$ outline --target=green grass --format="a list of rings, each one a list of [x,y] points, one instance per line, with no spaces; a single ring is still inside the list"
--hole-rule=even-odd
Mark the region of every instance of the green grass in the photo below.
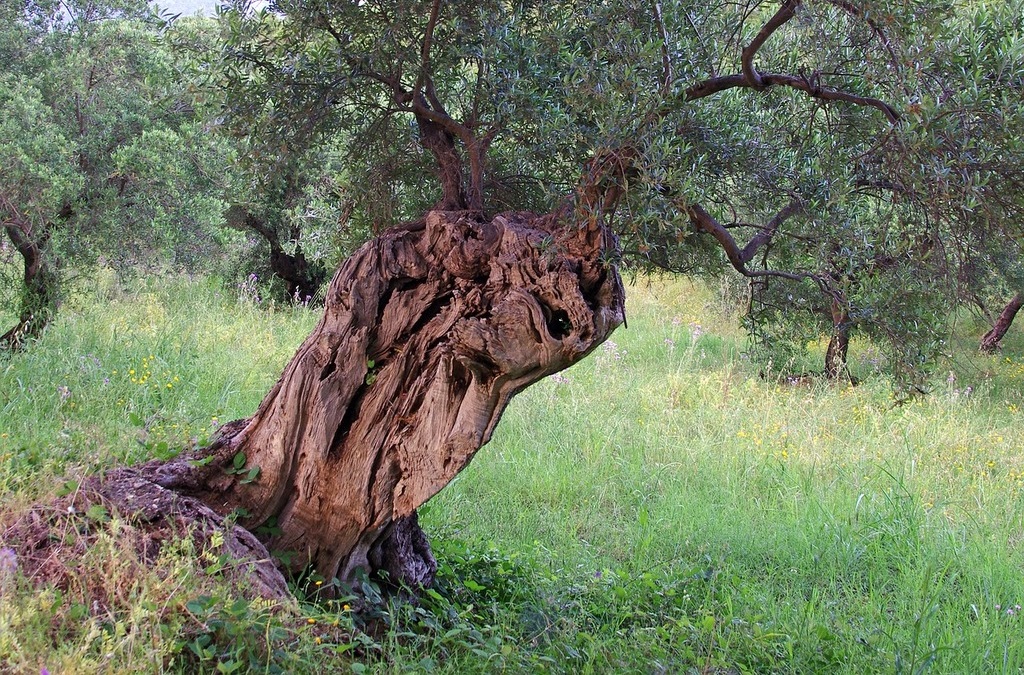
[[[182,545],[169,547],[153,572],[134,566],[112,520],[99,544],[72,567],[80,581],[66,590],[33,588],[16,574],[0,573],[0,672],[91,672],[231,670],[302,672],[485,672],[1020,673],[1024,667],[1024,524],[1023,344],[1016,330],[1000,357],[976,357],[969,344],[942,369],[930,395],[896,407],[869,345],[855,344],[851,356],[862,386],[787,385],[760,378],[742,356],[743,335],[715,290],[683,280],[631,288],[628,327],[577,368],[538,384],[512,402],[492,441],[460,476],[420,512],[442,566],[438,586],[417,604],[385,600],[354,611],[355,600],[276,607],[235,600],[214,563]],[[203,441],[216,424],[251,412],[317,317],[302,309],[271,310],[242,301],[210,282],[173,279],[126,289],[105,278],[25,353],[0,362],[0,521],[61,489],[66,478],[171,452],[176,446]]]

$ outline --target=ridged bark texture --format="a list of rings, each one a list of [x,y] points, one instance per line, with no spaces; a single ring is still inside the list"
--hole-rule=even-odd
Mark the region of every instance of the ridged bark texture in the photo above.
[[[222,515],[244,508],[240,522],[250,529],[272,523],[275,534],[265,541],[269,549],[294,552],[292,568],[311,566],[328,578],[350,579],[357,569],[386,568],[394,581],[429,584],[436,567],[414,512],[460,472],[489,438],[509,400],[523,388],[578,361],[607,338],[624,319],[624,292],[616,269],[607,262],[617,243],[594,216],[578,225],[569,207],[548,216],[509,212],[486,222],[470,212],[433,211],[420,223],[388,231],[358,250],[337,272],[328,291],[324,315],[252,417],[229,426],[218,441],[198,454],[213,457],[208,464],[196,466],[196,455],[147,469],[159,485],[200,499]],[[243,455],[245,472],[259,470],[254,482],[244,483],[234,468]]]

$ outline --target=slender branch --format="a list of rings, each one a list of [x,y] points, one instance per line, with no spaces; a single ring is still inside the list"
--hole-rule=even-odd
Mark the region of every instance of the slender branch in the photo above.
[[[784,74],[759,74],[762,89],[775,85],[790,87],[804,92],[813,98],[828,101],[842,101],[861,106],[873,107],[883,112],[891,124],[897,124],[900,119],[898,112],[890,105],[879,99],[857,95],[818,84],[814,77],[810,78]],[[685,93],[687,101],[700,99],[728,89],[737,88],[760,88],[750,85],[745,74],[735,74],[707,79],[687,89]]]
[[[415,90],[419,92],[426,83],[429,88],[433,88],[430,83],[431,77],[430,53],[432,45],[434,30],[439,16],[441,0],[434,0],[432,6],[421,47],[421,59],[420,72],[417,78]]]
[[[805,78],[789,75],[775,74],[761,76],[766,86],[777,85],[788,86],[803,91],[813,98],[829,101],[842,101],[862,106],[874,107],[883,112],[889,121],[894,125],[898,123],[900,118],[899,114],[892,106],[877,98],[860,96],[829,87],[823,87]]]
[[[746,278],[779,278],[800,282],[809,280],[815,283],[823,294],[840,302],[843,302],[842,294],[833,288],[827,276],[808,271],[792,272],[763,268],[751,270],[746,265],[756,254],[758,250],[771,242],[771,236],[765,237],[753,248],[749,245],[742,250],[726,228],[698,204],[689,204],[685,209],[696,227],[713,236],[723,249],[732,266]],[[801,203],[795,198],[774,217],[765,230],[777,229],[779,225],[802,207]],[[767,254],[761,264],[766,265]],[[761,238],[762,231],[755,240]]]
[[[892,64],[895,67],[899,65],[899,60],[891,43],[888,37],[873,19],[866,15],[861,8],[857,7],[854,3],[847,0],[826,0],[831,4],[857,18],[862,20],[866,23],[882,44],[888,53]]]
[[[660,0],[652,0],[652,9],[656,25],[658,30],[661,43],[661,52],[663,73],[662,82],[662,92],[666,97],[670,92],[673,78],[672,73],[671,62],[668,49],[668,38],[666,29],[663,18]]]

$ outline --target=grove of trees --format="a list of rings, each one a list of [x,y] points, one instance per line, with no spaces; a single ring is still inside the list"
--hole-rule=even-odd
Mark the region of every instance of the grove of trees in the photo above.
[[[213,18],[165,22],[132,0],[8,3],[0,13],[0,218],[24,269],[18,323],[2,339],[10,347],[24,345],[57,310],[63,277],[96,264],[200,266],[245,232],[258,241],[285,297],[323,301],[326,313],[252,417],[229,424],[209,447],[108,475],[94,488],[125,510],[148,500],[211,523],[231,514],[240,547],[259,559],[263,546],[295,552],[289,567],[346,580],[360,570],[386,570],[393,581],[428,584],[436,567],[415,510],[451,480],[487,441],[512,395],[584,357],[626,319],[619,268],[741,275],[749,281],[746,320],[753,354],[783,364],[819,335],[830,340],[822,370],[830,378],[844,377],[851,336],[863,334],[883,350],[898,391],[923,390],[929,369],[946,350],[949,323],[961,306],[1001,315],[983,347],[993,349],[1020,305],[1024,180],[1024,7],[1019,0],[980,2],[802,0],[701,3],[659,1],[572,2],[275,0],[260,12],[237,0]],[[328,285],[326,271],[351,251]],[[267,589],[284,587],[267,571]],[[156,526],[167,513],[150,510]]]

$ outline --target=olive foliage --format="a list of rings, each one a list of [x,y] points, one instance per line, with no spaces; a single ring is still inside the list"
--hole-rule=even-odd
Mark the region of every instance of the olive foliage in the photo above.
[[[596,158],[621,165],[626,197],[612,213],[626,266],[716,274],[731,266],[749,279],[747,319],[756,351],[767,359],[789,360],[819,334],[833,339],[826,371],[835,377],[843,368],[849,336],[856,330],[879,341],[900,384],[914,387],[942,351],[951,302],[970,298],[982,289],[1018,285],[1021,194],[1021,109],[1022,35],[1020,2],[851,2],[840,0],[720,3],[625,1],[611,3],[467,2],[406,3],[278,0],[257,13],[240,1],[221,16],[227,29],[228,118],[241,127],[260,129],[252,153],[282,162],[329,139],[345,153],[344,181],[353,220],[372,230],[433,208],[546,210],[573,191],[581,173]]]
[[[41,1],[29,3],[4,3],[0,11],[0,54],[5,65],[0,80],[0,216],[10,248],[23,262],[16,326],[3,337],[5,344],[16,345],[42,328],[60,304],[62,283],[71,272],[79,272],[100,261],[118,267],[159,268],[162,264],[192,265],[209,254],[222,207],[214,179],[223,163],[188,102],[175,60],[161,42],[162,22],[142,0],[74,0],[58,2]]]

